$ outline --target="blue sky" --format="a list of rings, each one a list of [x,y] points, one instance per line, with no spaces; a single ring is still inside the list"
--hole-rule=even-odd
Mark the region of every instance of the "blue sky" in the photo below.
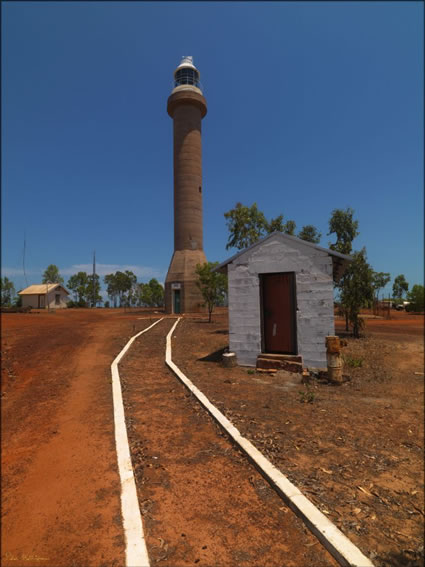
[[[204,248],[209,261],[222,261],[236,251],[225,249],[228,234],[223,214],[239,201],[249,206],[255,201],[269,218],[283,213],[285,220],[295,219],[298,231],[304,224],[314,224],[322,233],[321,246],[329,246],[328,223],[332,209],[353,207],[361,235],[353,242],[355,250],[365,246],[374,270],[405,275],[410,284],[423,283],[423,95],[423,4],[419,2],[265,2],[261,3],[203,2],[75,2],[2,2],[2,269],[19,290],[26,285],[22,270],[23,242],[26,234],[26,268],[28,283],[38,283],[47,264],[56,263],[65,279],[80,270],[90,270],[94,249],[100,274],[131,268],[142,282],[154,277],[164,281],[173,250],[173,217],[172,122],[166,112],[166,102],[172,88],[173,72],[183,55],[192,55],[200,72],[209,111],[203,123]]]

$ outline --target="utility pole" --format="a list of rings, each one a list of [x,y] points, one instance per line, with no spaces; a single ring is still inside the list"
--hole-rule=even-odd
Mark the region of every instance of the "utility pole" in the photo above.
[[[95,252],[94,250],[93,257],[93,273],[92,292],[92,307],[95,308],[96,306],[96,294],[95,279],[96,271],[95,256]]]
[[[46,284],[46,297],[47,311],[50,312],[49,298],[48,297],[49,290],[48,288],[49,282],[47,279]],[[46,304],[45,307],[46,309]]]
[[[25,270],[25,262],[26,244],[26,234],[24,231],[24,238],[23,255],[23,272],[26,284],[26,287],[28,287],[28,283]]]

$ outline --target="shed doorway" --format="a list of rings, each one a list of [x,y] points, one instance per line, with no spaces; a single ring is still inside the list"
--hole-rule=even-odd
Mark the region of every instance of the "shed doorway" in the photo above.
[[[262,312],[262,342],[263,352],[269,353],[286,354],[297,354],[296,327],[296,309],[295,276],[295,272],[281,272],[283,273],[263,274],[260,275],[260,281]]]
[[[39,295],[38,298],[39,301],[37,302],[39,303],[38,308],[42,309],[45,308],[45,296],[43,295]]]

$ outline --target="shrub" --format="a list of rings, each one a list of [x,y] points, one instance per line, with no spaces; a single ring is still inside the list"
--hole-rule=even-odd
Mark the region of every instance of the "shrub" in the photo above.
[[[362,367],[364,359],[362,357],[356,358],[349,355],[343,355],[343,359],[345,363],[348,367],[355,368]]]
[[[410,304],[406,306],[406,311],[413,311],[420,312],[424,310],[424,305],[425,289],[423,285],[415,284],[412,288],[407,294],[407,298]]]
[[[309,390],[305,390],[307,391],[299,391],[300,398],[300,402],[303,403],[313,403],[313,402],[315,398],[315,393]]]

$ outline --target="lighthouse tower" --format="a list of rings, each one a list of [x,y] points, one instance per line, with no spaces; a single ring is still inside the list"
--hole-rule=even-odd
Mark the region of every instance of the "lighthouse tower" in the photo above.
[[[206,262],[203,245],[202,192],[201,123],[207,111],[206,101],[203,96],[199,79],[200,75],[193,63],[192,57],[184,57],[174,72],[174,87],[168,99],[167,112],[173,120],[174,162],[174,251],[165,282],[165,307],[166,313],[198,312],[202,310],[203,298],[196,284],[197,278],[195,271],[196,265]]]

